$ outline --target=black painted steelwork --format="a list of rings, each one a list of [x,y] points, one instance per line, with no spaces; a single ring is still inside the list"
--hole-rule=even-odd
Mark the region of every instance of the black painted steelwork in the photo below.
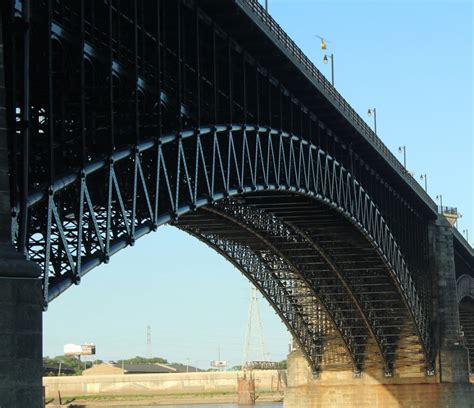
[[[315,371],[350,365],[357,373],[371,365],[379,365],[389,376],[398,365],[424,365],[431,372],[434,361],[431,300],[431,277],[428,265],[428,223],[435,217],[432,202],[382,144],[276,24],[254,0],[162,0],[152,1],[88,0],[9,0],[2,2],[2,25],[4,29],[11,184],[11,202],[17,247],[42,267],[45,305],[94,268],[147,233],[169,222],[201,239],[236,265],[264,294],[296,338]]]

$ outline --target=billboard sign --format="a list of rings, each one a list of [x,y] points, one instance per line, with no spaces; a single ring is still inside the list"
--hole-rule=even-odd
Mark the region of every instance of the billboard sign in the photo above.
[[[211,367],[218,368],[223,368],[227,366],[227,362],[225,361],[218,360],[214,361],[211,361]]]
[[[83,345],[70,344],[66,344],[64,347],[64,355],[67,356],[72,356],[91,355],[95,355],[96,351],[96,347],[95,344],[91,343],[87,343]]]

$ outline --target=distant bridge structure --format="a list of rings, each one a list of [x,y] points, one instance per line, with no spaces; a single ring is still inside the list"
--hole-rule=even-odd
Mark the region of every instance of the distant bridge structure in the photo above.
[[[63,0],[8,0],[1,3],[1,108],[0,159],[0,272],[7,303],[14,306],[3,318],[13,323],[7,336],[33,342],[30,356],[11,350],[7,364],[41,362],[41,310],[50,302],[120,250],[167,222],[196,237],[224,256],[258,288],[290,330],[313,376],[323,378],[326,372],[351,372],[356,379],[367,373],[380,373],[381,383],[418,369],[428,384],[465,383],[468,377],[468,347],[474,367],[474,336],[472,306],[474,295],[474,252],[422,188],[266,11],[255,0]],[[31,376],[14,376],[0,388],[13,401],[26,387],[38,398],[38,371],[32,370]],[[24,316],[14,310],[30,310],[34,328],[24,326]],[[460,399],[473,390],[463,389]]]

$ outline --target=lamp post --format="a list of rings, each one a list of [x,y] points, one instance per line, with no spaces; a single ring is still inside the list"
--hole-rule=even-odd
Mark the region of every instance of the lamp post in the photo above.
[[[377,129],[376,112],[376,108],[372,108],[374,109],[368,109],[367,114],[370,118],[373,114],[374,122],[374,133],[377,134]]]
[[[406,147],[405,145],[403,146],[399,146],[398,151],[400,153],[404,152],[403,153],[403,161],[405,169],[406,167]]]
[[[443,213],[443,204],[442,195],[440,194],[436,196],[436,200],[439,200],[440,204],[441,212],[442,215]]]
[[[468,241],[469,243],[468,229],[465,229],[464,228],[463,233],[465,236],[466,237],[466,241]]]
[[[328,63],[328,59],[332,60],[331,61],[331,83],[333,87],[334,85],[334,54],[332,53],[328,56],[326,53],[323,58],[323,63],[326,64]]]
[[[330,58],[331,61],[331,83],[334,87],[334,55],[332,52],[329,56],[325,54],[322,61],[325,64],[329,63],[328,62]],[[320,45],[322,50],[326,50],[327,48],[327,44],[326,40],[322,37],[316,35],[321,41],[321,45]]]
[[[265,9],[268,13],[268,0],[265,0]]]
[[[422,174],[421,176],[420,174],[420,180],[423,181],[424,179],[424,188],[427,193],[427,176],[426,174]]]

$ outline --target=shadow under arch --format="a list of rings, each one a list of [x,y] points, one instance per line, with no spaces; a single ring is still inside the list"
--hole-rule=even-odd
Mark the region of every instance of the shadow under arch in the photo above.
[[[229,197],[243,197],[258,192],[285,192],[321,203],[337,212],[363,235],[372,246],[387,269],[413,325],[428,368],[433,362],[428,318],[416,290],[414,282],[395,239],[375,203],[360,184],[337,160],[303,138],[281,131],[260,126],[242,125],[221,125],[204,127],[161,136],[115,152],[109,157],[98,159],[55,181],[52,186],[41,186],[29,197],[28,204],[30,219],[28,250],[30,258],[42,266],[45,302],[52,300],[74,283],[78,284],[82,276],[103,262],[108,262],[112,255],[159,226],[177,219],[200,208]]]

